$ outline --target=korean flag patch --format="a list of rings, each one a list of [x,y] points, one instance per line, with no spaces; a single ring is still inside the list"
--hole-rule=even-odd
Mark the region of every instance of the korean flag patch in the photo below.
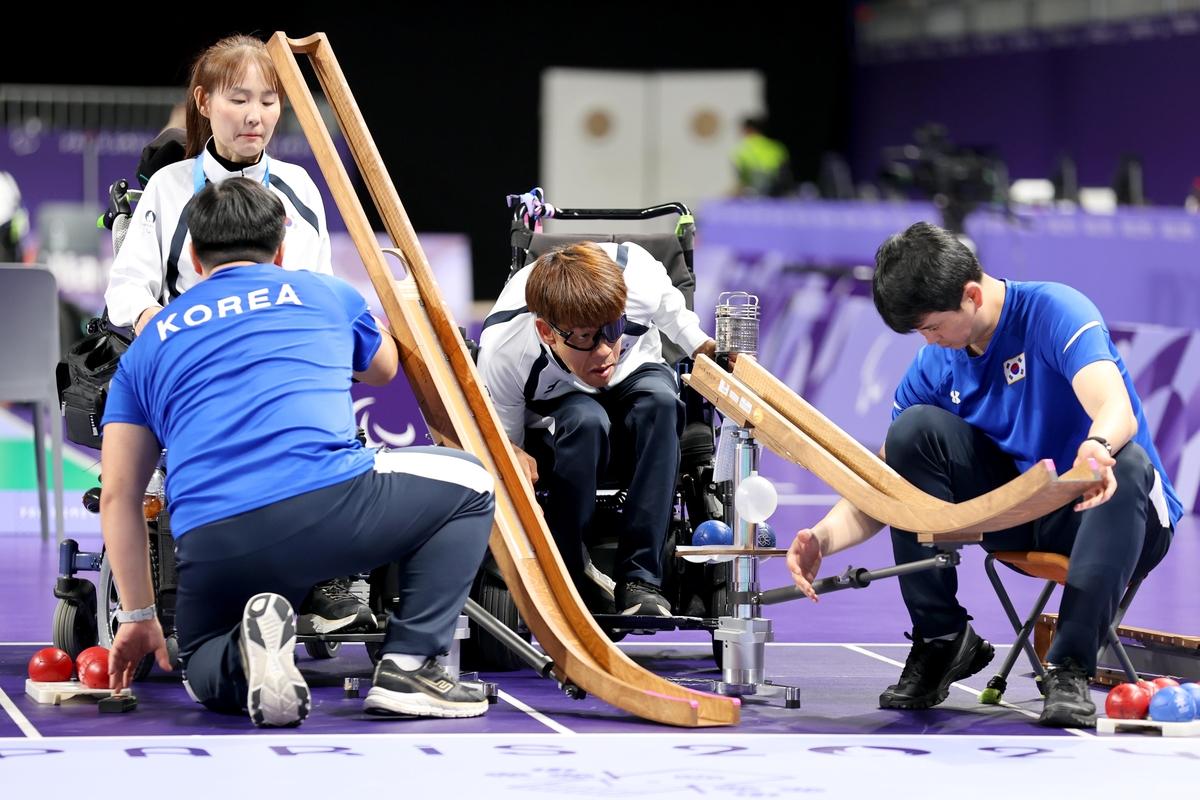
[[[1006,380],[1009,386],[1026,377],[1025,354],[1022,353],[1015,357],[1005,361],[1003,367]]]

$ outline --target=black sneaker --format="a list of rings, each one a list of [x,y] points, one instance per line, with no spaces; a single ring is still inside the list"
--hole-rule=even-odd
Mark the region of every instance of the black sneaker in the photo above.
[[[335,579],[315,585],[301,606],[297,632],[307,635],[322,633],[372,631],[377,628],[376,619],[370,608],[357,597],[349,591],[347,579]]]
[[[245,607],[239,636],[242,664],[248,685],[247,708],[254,725],[262,727],[287,727],[299,725],[307,715],[310,707],[310,694],[306,683],[295,665],[296,633],[293,610],[286,598],[272,593],[262,593],[251,598]]]
[[[670,604],[662,595],[659,587],[639,580],[634,580],[622,584],[616,598],[619,613],[623,615],[650,616],[657,616],[668,617],[672,615]]]
[[[462,683],[452,678],[433,658],[428,658],[417,670],[407,671],[386,658],[381,658],[375,669],[373,684],[363,704],[364,712],[381,716],[470,717],[482,715],[489,707],[484,689]]]
[[[1089,676],[1081,665],[1069,657],[1064,659],[1062,664],[1049,666],[1042,680],[1042,689],[1045,697],[1043,711],[1038,721],[1043,726],[1061,728],[1094,728],[1096,724],[1096,706],[1090,697]]]
[[[898,683],[889,687],[880,697],[880,708],[915,710],[929,708],[946,700],[950,684],[979,672],[993,659],[994,647],[976,634],[969,624],[954,640],[923,641],[916,628],[912,635],[905,634],[913,643]]]

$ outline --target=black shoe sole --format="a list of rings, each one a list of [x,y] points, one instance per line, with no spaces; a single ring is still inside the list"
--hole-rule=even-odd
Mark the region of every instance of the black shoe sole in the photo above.
[[[1060,728],[1096,728],[1096,712],[1080,714],[1076,709],[1060,705],[1045,708],[1038,720],[1038,724],[1045,727]]]
[[[958,670],[951,670],[937,687],[927,694],[912,698],[889,697],[887,692],[880,696],[879,704],[881,708],[901,710],[918,710],[930,708],[944,702],[948,696],[948,689],[951,684],[978,673],[992,661],[995,651],[993,646],[986,640],[981,639],[981,645],[970,662]]]

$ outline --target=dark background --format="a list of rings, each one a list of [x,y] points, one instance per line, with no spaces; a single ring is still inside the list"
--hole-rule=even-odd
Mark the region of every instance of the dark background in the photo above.
[[[122,14],[121,25],[95,20],[58,29],[48,27],[42,40],[0,49],[0,80],[6,83],[156,86],[184,85],[191,60],[208,45],[231,33],[257,33],[265,38],[281,28],[294,37],[325,31],[417,231],[468,233],[472,242],[476,298],[496,297],[506,273],[508,221],[505,196],[538,185],[540,73],[549,66],[643,70],[668,69],[758,69],[764,73],[773,134],[789,146],[798,179],[813,179],[825,150],[847,151],[850,60],[850,19],[843,3],[825,0],[794,4],[786,17],[773,17],[758,7],[714,13],[696,5],[640,4],[623,11],[618,6],[590,4],[585,9],[510,6],[508,10],[460,6],[414,10],[398,4],[292,3],[284,14],[229,14],[219,23],[206,8],[172,17],[160,6]]]

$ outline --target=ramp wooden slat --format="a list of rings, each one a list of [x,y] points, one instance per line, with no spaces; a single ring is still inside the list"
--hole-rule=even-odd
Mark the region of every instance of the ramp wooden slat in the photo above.
[[[881,459],[839,428],[819,411],[753,359],[741,358],[735,364],[733,374],[765,402],[769,404],[784,417],[871,485],[883,493],[903,502],[934,508],[948,504],[918,489],[893,470]]]
[[[1049,460],[1039,463],[1004,486],[966,502],[932,507],[907,503],[881,491],[751,391],[745,384],[704,356],[699,356],[692,372],[683,379],[738,424],[753,428],[756,437],[778,455],[810,470],[866,515],[895,528],[918,533],[918,540],[931,542],[978,541],[983,534],[1032,521],[1068,503],[1099,483],[1098,473],[1084,466],[1057,477]]]
[[[739,721],[739,705],[736,701],[685,689],[641,668],[614,646],[582,605],[513,454],[402,205],[324,34],[293,41],[278,32],[267,44],[276,68],[383,306],[400,349],[401,361],[436,442],[468,451],[480,459],[496,479],[496,517],[490,544],[520,611],[556,665],[557,674],[607,702],[647,719],[682,726],[729,725]],[[399,282],[392,276],[293,54],[307,53],[396,249],[391,252],[402,260],[407,275]]]

